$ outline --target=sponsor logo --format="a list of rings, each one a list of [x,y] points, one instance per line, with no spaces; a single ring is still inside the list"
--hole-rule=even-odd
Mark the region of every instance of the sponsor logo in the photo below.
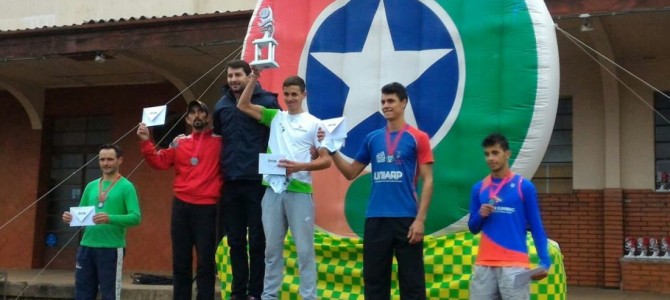
[[[374,172],[374,176],[373,177],[376,182],[399,182],[402,180],[403,174],[401,171],[376,171],[378,172]]]
[[[376,155],[376,159],[377,163],[384,163],[386,158],[386,155],[383,151],[381,152]]]
[[[515,213],[515,208],[511,207],[501,206],[495,206],[495,213],[513,214]]]

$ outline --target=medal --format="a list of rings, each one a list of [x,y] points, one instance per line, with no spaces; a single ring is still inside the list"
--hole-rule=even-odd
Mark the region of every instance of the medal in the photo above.
[[[97,206],[100,208],[102,208],[109,192],[112,188],[118,181],[121,177],[120,173],[117,176],[105,190],[102,189],[102,177],[99,181],[98,186],[98,198],[99,202]]]
[[[401,139],[403,134],[409,126],[406,123],[397,133],[392,142],[391,139],[391,133],[388,128],[389,127],[386,128],[385,137],[387,153],[387,162],[389,163],[393,162],[394,158],[394,153]]]
[[[494,196],[492,199],[491,197],[488,204],[493,205],[494,205],[501,201],[501,200],[498,196]]]
[[[201,135],[200,133],[200,138],[198,142],[194,153],[190,160],[190,164],[193,166],[197,166],[199,163],[198,154],[199,156],[199,150],[201,143],[204,138],[204,133],[202,133]],[[195,139],[195,135],[192,135],[193,139],[194,141]]]
[[[492,180],[490,175],[486,178],[489,182],[489,186],[488,190],[489,194],[489,199],[488,204],[492,205],[496,205],[498,203],[502,201],[502,200],[498,195],[501,190],[505,185],[511,181],[514,176],[515,175],[511,172],[504,177],[498,185],[494,184]]]

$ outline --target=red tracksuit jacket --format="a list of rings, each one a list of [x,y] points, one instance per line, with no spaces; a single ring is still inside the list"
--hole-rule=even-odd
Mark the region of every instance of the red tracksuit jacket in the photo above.
[[[157,150],[154,144],[150,141],[141,141],[140,146],[143,156],[151,167],[158,170],[165,170],[174,166],[176,174],[173,184],[174,193],[177,198],[185,202],[198,205],[216,204],[220,196],[220,191],[223,183],[220,174],[219,160],[222,143],[221,136],[213,134],[211,130],[194,133],[179,140],[176,146],[167,149]],[[194,157],[197,163],[193,165]]]

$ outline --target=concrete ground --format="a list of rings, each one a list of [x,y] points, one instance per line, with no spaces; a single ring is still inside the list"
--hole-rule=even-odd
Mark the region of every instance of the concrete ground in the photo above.
[[[17,295],[22,294],[21,299],[71,299],[73,294],[74,274],[72,270],[46,270],[40,274],[41,270],[4,270],[7,274],[7,288],[2,287],[2,278],[0,278],[0,299],[2,299],[3,291],[7,292],[7,299],[15,299]],[[588,287],[568,286],[567,300],[653,300],[670,299],[670,295],[653,293],[629,292],[623,292],[619,290]],[[139,285],[133,284],[129,273],[123,276],[123,298],[139,300],[172,300],[171,286],[159,285]]]
[[[619,290],[588,287],[568,286],[568,290],[567,299],[570,300],[634,300],[666,300],[670,299],[670,295],[666,294],[635,292],[624,292]]]

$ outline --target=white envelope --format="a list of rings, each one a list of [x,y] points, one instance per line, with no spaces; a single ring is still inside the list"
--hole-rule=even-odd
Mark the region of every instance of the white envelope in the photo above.
[[[144,108],[142,116],[142,123],[145,123],[147,127],[163,125],[165,123],[167,106],[163,105],[164,106],[160,106],[150,107]]]
[[[341,139],[326,139],[322,144],[321,142],[321,146],[326,148],[327,149],[332,152],[339,151],[345,144],[345,139],[343,138]]]
[[[279,160],[283,159],[286,156],[279,154],[275,154],[259,153],[259,174],[270,175],[286,175],[286,168],[278,166]]]
[[[347,137],[347,128],[346,121],[345,117],[341,117],[337,118],[334,118],[321,121],[326,128],[327,133],[326,138],[329,139],[341,139]]]
[[[537,267],[537,268],[525,271],[516,275],[515,274],[514,283],[514,287],[517,288],[521,287],[525,285],[531,281],[531,277],[544,271],[546,270],[542,267]]]
[[[72,220],[69,225],[73,227],[78,226],[92,226],[96,224],[93,221],[93,217],[95,214],[95,206],[84,206],[82,207],[71,207],[70,212],[72,215]]]

